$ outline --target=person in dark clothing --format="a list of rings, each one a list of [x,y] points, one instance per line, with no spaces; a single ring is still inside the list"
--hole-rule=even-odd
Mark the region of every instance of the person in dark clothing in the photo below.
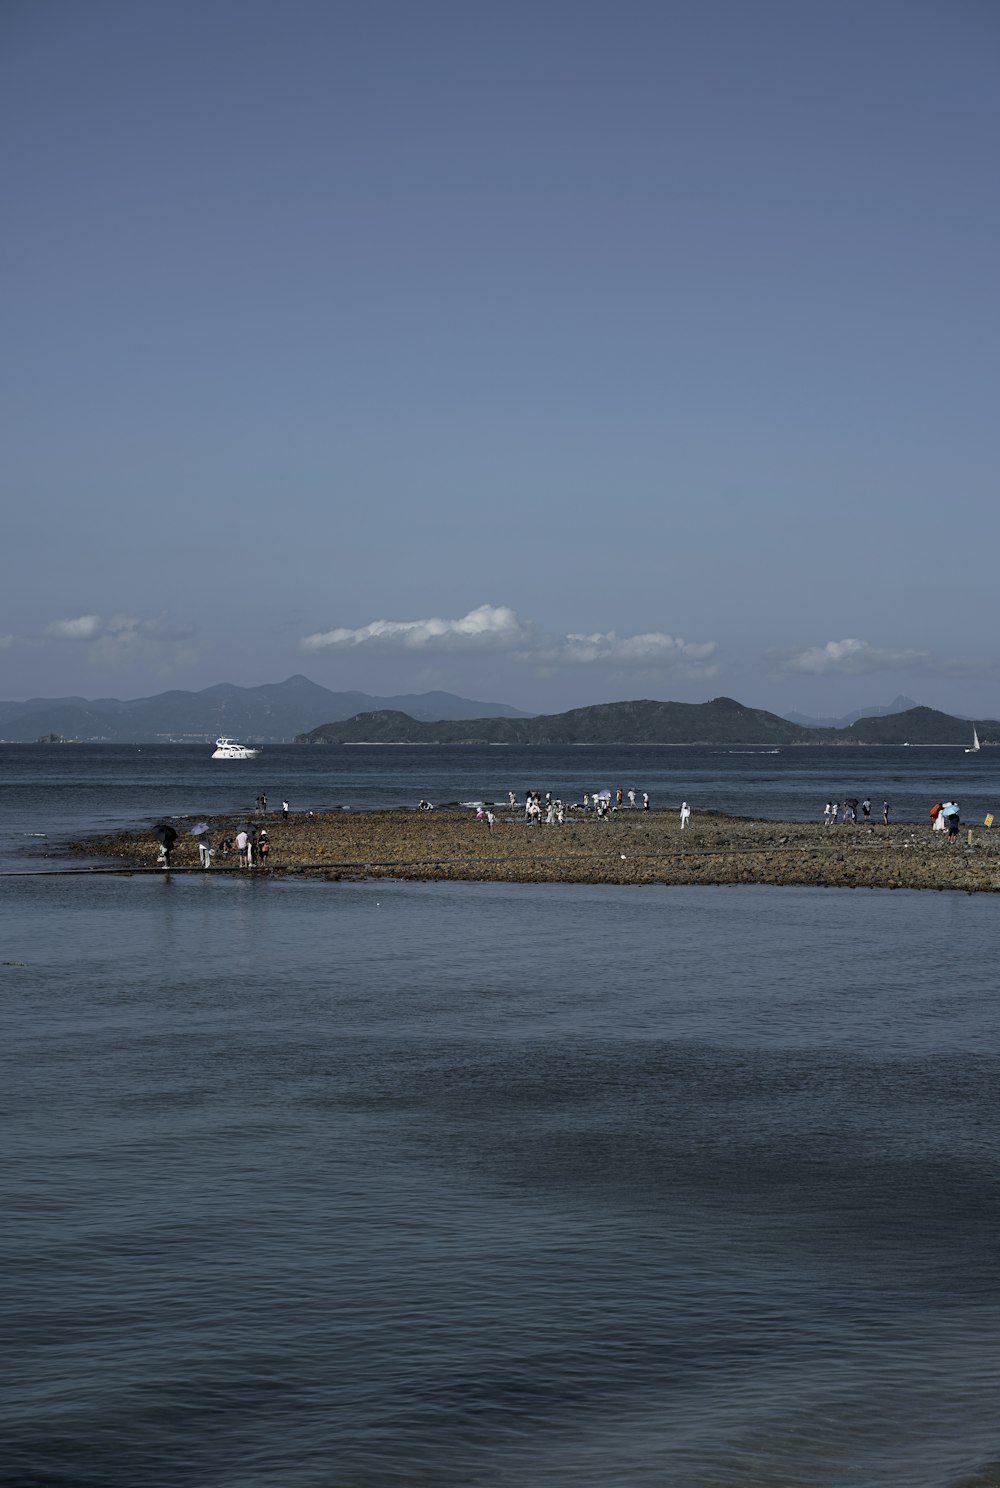
[[[160,852],[156,866],[168,868],[170,864],[170,858],[178,835],[175,829],[168,825],[164,824],[157,829],[160,842]]]

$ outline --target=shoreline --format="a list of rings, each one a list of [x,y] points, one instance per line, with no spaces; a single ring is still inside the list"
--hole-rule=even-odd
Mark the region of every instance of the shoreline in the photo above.
[[[520,812],[498,811],[492,830],[469,809],[397,810],[290,814],[286,822],[277,811],[253,821],[266,828],[271,848],[266,868],[241,869],[237,853],[221,857],[219,847],[248,817],[211,818],[209,831],[217,852],[210,870],[199,869],[197,839],[188,831],[195,818],[172,820],[179,834],[170,867],[201,872],[235,871],[260,877],[296,875],[334,880],[380,878],[427,881],[548,882],[598,884],[724,885],[731,884],[1000,892],[1000,832],[981,827],[961,826],[957,840],[931,830],[930,823],[854,824],[773,821],[694,812],[683,832],[676,811],[623,810],[602,821],[575,812],[563,825],[526,825]],[[91,837],[68,844],[68,854],[105,860],[104,869],[155,869],[160,846],[148,828]]]

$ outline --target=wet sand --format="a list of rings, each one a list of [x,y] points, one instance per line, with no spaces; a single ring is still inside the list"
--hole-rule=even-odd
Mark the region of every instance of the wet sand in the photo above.
[[[676,812],[623,810],[603,821],[574,812],[562,826],[526,826],[522,813],[499,812],[492,831],[469,810],[395,811],[315,814],[268,815],[265,822],[271,846],[267,867],[252,872],[342,878],[687,885],[739,883],[836,887],[1000,891],[1000,829],[973,828],[971,846],[965,824],[955,840],[923,823],[824,825],[820,823],[773,822],[694,813],[683,832]],[[126,868],[154,869],[160,846],[148,829],[73,843],[70,850]],[[216,852],[211,871],[244,872],[234,851],[228,858],[217,851],[224,836],[234,837],[242,818],[216,818],[209,823]],[[170,861],[173,868],[198,870],[197,839],[189,835],[190,822],[173,821],[180,835]]]

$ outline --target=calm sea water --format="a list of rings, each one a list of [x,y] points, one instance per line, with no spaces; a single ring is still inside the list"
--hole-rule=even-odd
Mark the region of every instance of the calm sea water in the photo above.
[[[982,1488],[1000,1484],[998,1012],[995,987],[997,904],[993,896],[781,889],[298,883],[220,876],[85,877],[46,874],[0,878],[2,1189],[0,1484],[44,1488],[543,1488],[547,1486]],[[207,770],[198,751],[9,750],[0,759],[6,867],[55,867],[50,836],[174,811],[241,809],[263,788],[298,805],[410,804],[432,790],[441,801],[572,782],[570,758],[506,751],[469,751],[422,751],[408,766],[358,750],[333,768],[318,751],[269,751],[242,781]],[[814,785],[844,759],[681,760],[588,753],[581,777],[717,807],[740,795],[749,814],[815,815]],[[988,809],[995,777],[981,760],[885,758],[850,751],[857,774],[840,787],[920,803],[948,792]]]

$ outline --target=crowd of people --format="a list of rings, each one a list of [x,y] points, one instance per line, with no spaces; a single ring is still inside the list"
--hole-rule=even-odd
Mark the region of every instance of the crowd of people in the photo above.
[[[867,823],[871,820],[872,804],[871,799],[867,797],[862,801],[850,797],[841,802],[835,801],[826,803],[824,809],[824,825],[829,826],[857,822],[860,805],[862,823]],[[882,811],[883,824],[888,825],[890,820],[890,805],[888,800],[884,800]]]
[[[198,840],[200,864],[202,868],[209,868],[216,853],[223,859],[238,853],[241,868],[267,867],[271,848],[267,829],[252,823],[240,827],[234,837],[223,836],[216,849],[207,831],[200,834]]]
[[[524,807],[524,819],[527,825],[545,824],[550,825],[565,823],[567,812],[593,813],[599,819],[605,819],[618,810],[627,809],[650,809],[649,792],[642,792],[640,808],[639,793],[634,787],[625,792],[621,788],[614,793],[608,789],[584,792],[581,801],[572,803],[567,807],[563,800],[552,793],[529,790],[525,792]],[[491,828],[495,817],[491,810],[481,806],[477,810],[477,819],[493,818],[487,822]],[[512,813],[520,810],[517,794],[512,789],[508,796],[508,805]]]
[[[223,835],[215,845],[206,821],[191,829],[197,839],[200,867],[210,869],[215,858],[226,859],[237,853],[241,868],[267,868],[271,847],[267,829],[252,820],[239,827],[234,836]],[[167,869],[171,866],[171,857],[178,835],[176,829],[161,821],[154,830],[160,843],[157,867]],[[263,792],[255,798],[253,817],[267,816],[267,795]],[[287,822],[290,808],[286,798],[281,801],[282,818]]]
[[[929,815],[932,821],[932,830],[946,832],[950,840],[956,841],[960,824],[960,812],[958,804],[952,801],[935,803],[930,809]]]

